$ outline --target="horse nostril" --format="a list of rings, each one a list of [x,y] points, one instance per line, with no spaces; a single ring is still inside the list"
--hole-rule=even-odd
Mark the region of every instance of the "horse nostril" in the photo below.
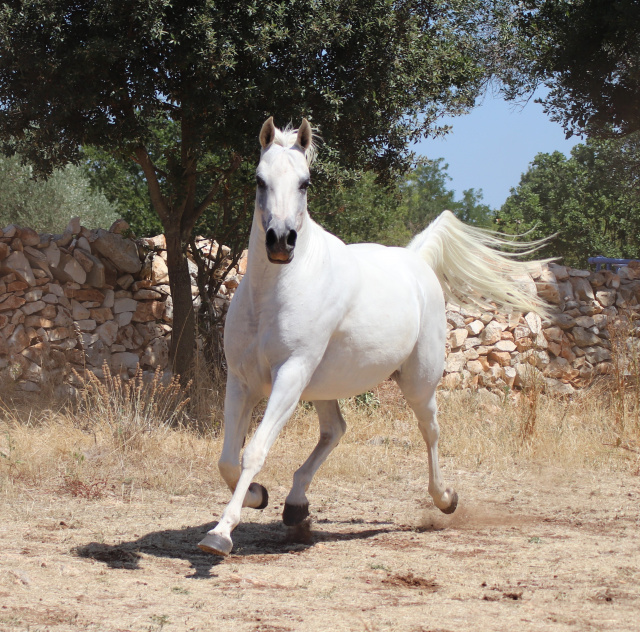
[[[276,233],[274,229],[271,228],[267,231],[266,236],[266,246],[270,248],[272,247],[277,243],[278,239]]]
[[[286,240],[288,245],[293,248],[295,246],[297,238],[297,233],[296,231],[292,229],[289,233]]]

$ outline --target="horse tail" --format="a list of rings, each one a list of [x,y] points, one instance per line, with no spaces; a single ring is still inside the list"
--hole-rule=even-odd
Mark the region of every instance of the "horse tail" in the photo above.
[[[505,235],[496,232],[467,225],[456,218],[452,212],[446,210],[421,233],[416,236],[407,247],[421,256],[434,271],[442,287],[446,300],[456,304],[485,309],[494,307],[488,304],[493,301],[499,310],[510,312],[535,312],[546,316],[549,307],[534,291],[526,289],[532,287],[531,273],[550,260],[536,261],[518,261],[513,257],[530,254],[546,243],[545,239],[527,243],[519,243]],[[512,252],[502,252],[498,249],[509,248]]]

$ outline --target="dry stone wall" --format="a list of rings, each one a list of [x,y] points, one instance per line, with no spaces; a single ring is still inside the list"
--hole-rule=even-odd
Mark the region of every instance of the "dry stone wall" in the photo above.
[[[164,236],[138,240],[127,238],[128,225],[121,219],[108,230],[87,230],[75,217],[61,235],[39,234],[32,229],[11,225],[0,230],[0,373],[22,390],[37,392],[50,385],[60,394],[72,393],[79,384],[78,376],[88,369],[101,377],[104,361],[114,373],[133,375],[139,365],[144,371],[168,370],[173,308],[169,289]],[[541,266],[531,279],[521,280],[548,301],[553,311],[546,320],[533,313],[506,315],[493,311],[475,311],[448,305],[446,311],[448,334],[446,364],[442,388],[470,387],[497,390],[520,387],[528,381],[535,380],[550,392],[566,395],[613,370],[610,334],[612,324],[622,320],[632,331],[640,303],[640,263],[635,262],[614,272],[577,270],[554,264]],[[224,314],[246,268],[246,251],[236,267],[232,269],[214,300],[215,308]],[[220,248],[225,264],[230,264],[228,248],[200,238],[196,243],[202,257],[214,261]],[[193,299],[197,306],[199,299],[196,282],[197,266],[190,260]]]
[[[543,319],[533,313],[506,316],[493,311],[484,312],[461,309],[451,305],[447,306],[448,350],[443,384],[445,388],[468,387],[484,387],[494,390],[524,386],[527,382],[539,384],[549,392],[568,396],[576,389],[590,384],[597,376],[612,373],[614,369],[612,352],[611,331],[628,336],[626,348],[635,345],[640,297],[640,262],[633,262],[615,272],[607,270],[596,272],[575,269],[555,264],[541,266],[531,281],[533,287],[551,306],[550,317]]]
[[[87,230],[75,217],[61,235],[39,234],[32,229],[11,225],[0,230],[0,370],[4,379],[16,382],[18,389],[35,393],[50,386],[60,395],[73,393],[86,369],[101,376],[104,361],[115,374],[133,375],[139,365],[144,371],[168,370],[173,307],[168,282],[164,236],[135,240],[125,237],[130,227],[121,219],[108,230]],[[218,309],[225,312],[246,260],[246,255],[228,277],[215,301]],[[217,243],[201,239],[196,243],[203,257],[215,258],[218,251]],[[197,266],[190,260],[193,299],[199,301],[196,279]],[[230,253],[223,245],[223,259]]]

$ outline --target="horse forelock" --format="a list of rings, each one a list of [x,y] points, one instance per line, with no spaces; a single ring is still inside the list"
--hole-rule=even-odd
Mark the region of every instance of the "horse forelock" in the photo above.
[[[287,148],[292,148],[295,144],[297,139],[298,129],[293,127],[290,123],[283,129],[275,128],[274,144]],[[315,160],[317,153],[317,141],[319,137],[313,129],[311,144],[304,154],[309,167]]]

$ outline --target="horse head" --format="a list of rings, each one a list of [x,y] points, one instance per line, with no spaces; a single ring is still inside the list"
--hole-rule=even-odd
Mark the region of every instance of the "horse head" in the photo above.
[[[292,261],[297,240],[307,215],[307,189],[310,183],[310,175],[309,166],[313,152],[313,136],[310,124],[304,118],[298,130],[280,130],[275,127],[272,116],[263,125],[259,136],[262,149],[261,158],[256,171],[256,210],[259,220],[258,224],[264,232],[265,245],[269,262],[277,264],[286,264]]]

